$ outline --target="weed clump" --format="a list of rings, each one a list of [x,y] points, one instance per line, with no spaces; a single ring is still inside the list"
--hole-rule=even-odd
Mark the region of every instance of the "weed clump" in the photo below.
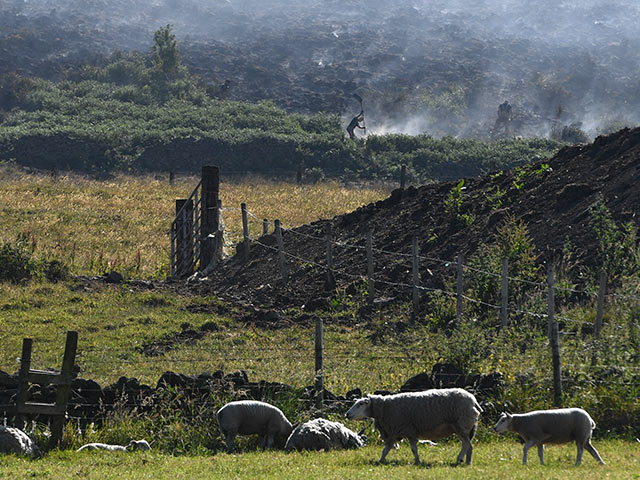
[[[23,234],[18,236],[15,242],[3,242],[0,246],[0,281],[15,283],[19,283],[36,278],[45,278],[50,281],[54,282],[66,279],[69,275],[69,269],[67,265],[59,259],[42,257],[36,256],[34,243],[29,241],[28,236]]]

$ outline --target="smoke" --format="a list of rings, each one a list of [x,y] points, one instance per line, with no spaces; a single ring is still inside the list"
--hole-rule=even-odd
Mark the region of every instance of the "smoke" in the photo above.
[[[508,99],[514,109],[514,133],[525,136],[548,135],[560,125],[579,125],[590,137],[624,124],[639,124],[640,68],[640,2],[633,0],[372,0],[139,0],[0,0],[0,44],[14,46],[16,36],[30,27],[40,35],[49,27],[60,41],[41,52],[32,51],[26,56],[35,67],[19,65],[41,74],[57,59],[65,65],[88,60],[89,52],[107,53],[116,50],[149,50],[155,29],[172,23],[184,59],[190,69],[210,82],[233,81],[230,98],[250,101],[269,98],[288,110],[306,113],[325,111],[341,114],[346,124],[357,112],[351,94],[357,91],[364,99],[367,129],[371,133],[398,133],[490,137],[498,104]],[[15,55],[0,65],[0,70],[16,68],[21,56]]]

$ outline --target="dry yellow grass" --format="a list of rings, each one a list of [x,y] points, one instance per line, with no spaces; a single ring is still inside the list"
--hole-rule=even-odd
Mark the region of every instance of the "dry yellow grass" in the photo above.
[[[63,175],[54,180],[50,175],[20,173],[5,167],[0,172],[0,193],[3,203],[0,213],[0,241],[15,241],[17,234],[26,234],[35,245],[36,251],[65,259],[76,274],[100,274],[107,270],[116,269],[132,276],[145,278],[166,275],[169,256],[169,230],[175,208],[175,199],[188,197],[199,179],[195,177],[179,177],[174,186],[170,186],[166,177],[119,175],[109,180],[97,180],[72,174]],[[220,194],[223,202],[225,223],[230,240],[240,240],[242,232],[240,203],[245,202],[249,208],[251,235],[262,232],[262,219],[280,219],[285,226],[291,227],[351,211],[362,205],[384,198],[389,193],[387,188],[348,188],[332,182],[300,187],[292,183],[253,178],[221,183]]]

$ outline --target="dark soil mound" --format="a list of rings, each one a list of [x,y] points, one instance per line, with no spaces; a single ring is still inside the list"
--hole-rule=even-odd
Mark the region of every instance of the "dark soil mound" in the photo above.
[[[493,243],[497,229],[509,215],[525,222],[537,250],[539,263],[559,256],[567,239],[575,246],[576,261],[585,266],[597,266],[599,245],[591,221],[590,209],[601,195],[615,221],[638,223],[636,214],[640,206],[640,191],[636,186],[640,165],[640,129],[626,129],[609,136],[597,138],[594,144],[564,148],[551,160],[475,179],[466,179],[460,191],[461,202],[455,215],[445,205],[459,185],[455,181],[396,190],[385,200],[364,206],[351,213],[284,231],[284,247],[287,253],[288,281],[281,282],[274,235],[264,236],[253,242],[249,261],[244,263],[238,254],[222,264],[209,280],[188,284],[188,289],[212,293],[265,308],[304,304],[311,310],[325,305],[333,293],[326,290],[326,229],[330,222],[333,234],[333,260],[336,286],[355,292],[367,272],[366,237],[369,230],[373,231],[373,241],[377,297],[397,297],[406,302],[412,290],[394,284],[411,284],[411,253],[413,236],[419,237],[419,255],[434,261],[420,260],[421,277],[423,286],[441,287],[443,275],[459,253],[468,258],[484,243]],[[468,226],[464,218],[474,218]]]

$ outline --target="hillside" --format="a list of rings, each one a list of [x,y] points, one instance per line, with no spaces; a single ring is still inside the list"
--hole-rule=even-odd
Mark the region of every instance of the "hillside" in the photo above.
[[[288,257],[289,277],[285,287],[279,281],[278,259],[274,235],[265,236],[252,243],[251,257],[246,265],[238,254],[225,262],[210,279],[188,288],[211,292],[265,307],[311,304],[324,305],[331,292],[325,291],[326,226],[330,221],[334,235],[333,260],[338,288],[355,291],[362,282],[358,277],[366,274],[365,246],[367,230],[372,229],[374,250],[410,254],[413,236],[420,238],[421,276],[423,286],[440,287],[456,265],[448,264],[461,252],[467,260],[474,257],[481,245],[494,243],[497,229],[510,218],[523,221],[534,246],[538,264],[568,256],[567,245],[571,245],[571,262],[583,269],[600,267],[603,259],[591,209],[604,201],[616,226],[628,222],[638,228],[636,213],[640,205],[640,194],[635,184],[640,164],[640,129],[626,130],[598,139],[593,144],[564,148],[550,160],[479,178],[465,180],[464,184],[442,183],[395,191],[385,200],[364,206],[351,213],[284,231],[284,247],[287,253],[298,258]],[[378,296],[408,301],[410,289],[384,283],[411,284],[411,258],[378,252],[375,259]],[[458,196],[458,206],[452,213],[451,198]],[[604,248],[623,249],[617,243]]]
[[[554,127],[580,122],[590,136],[614,125],[637,123],[638,82],[636,72],[639,64],[637,4],[628,0],[539,2],[534,6],[523,0],[473,2],[465,0],[445,1],[404,0],[395,2],[363,1],[238,0],[221,2],[194,0],[90,1],[0,0],[0,73],[15,72],[57,80],[64,79],[70,70],[84,64],[102,65],[114,51],[149,51],[155,29],[170,24],[174,25],[184,62],[213,91],[228,99],[254,101],[270,99],[289,111],[306,113],[329,112],[341,115],[347,121],[360,107],[351,95],[356,91],[364,98],[369,132],[380,134],[391,132],[486,137],[495,119],[496,106],[506,98],[514,105],[517,133],[528,136],[547,136]],[[229,79],[231,89],[218,89]]]

